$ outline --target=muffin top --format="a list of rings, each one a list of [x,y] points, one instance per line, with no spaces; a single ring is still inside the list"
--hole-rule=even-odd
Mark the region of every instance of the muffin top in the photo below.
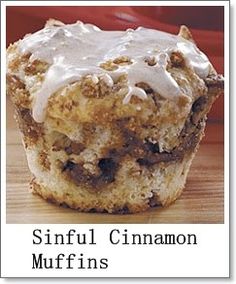
[[[196,98],[206,93],[206,87],[204,81],[210,73],[214,71],[207,57],[197,48],[187,28],[183,26],[178,36],[151,29],[140,27],[135,30],[131,29],[124,31],[103,31],[93,25],[80,22],[67,25],[55,20],[49,20],[44,29],[29,35],[8,48],[8,69],[17,76],[26,87],[29,97],[34,120],[39,123],[43,122],[46,116],[63,117],[73,120],[88,121],[92,119],[98,119],[106,121],[131,116],[142,116],[146,118],[151,114],[157,115],[161,110],[164,116],[171,118],[171,108],[175,118],[179,115],[183,118],[187,115],[192,104]]]

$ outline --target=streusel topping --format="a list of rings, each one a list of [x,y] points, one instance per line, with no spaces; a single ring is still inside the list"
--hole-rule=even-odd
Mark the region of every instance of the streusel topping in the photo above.
[[[43,122],[47,105],[48,98],[62,87],[79,80],[84,76],[91,75],[94,82],[98,82],[98,79],[102,79],[108,86],[112,86],[121,75],[127,75],[128,85],[127,93],[123,99],[123,104],[128,104],[132,95],[136,96],[144,100],[148,97],[145,90],[137,86],[137,83],[144,82],[150,86],[155,92],[168,99],[172,99],[178,96],[186,96],[181,91],[178,84],[167,70],[167,66],[170,61],[170,57],[173,52],[180,52],[183,56],[186,65],[194,71],[200,78],[204,79],[208,76],[211,65],[207,57],[196,46],[193,42],[186,40],[180,36],[174,35],[151,29],[140,27],[135,30],[131,29],[124,31],[103,31],[94,25],[78,22],[74,24],[66,25],[61,23],[47,26],[43,29],[31,35],[26,36],[19,44],[20,52],[24,54],[31,53],[30,61],[37,59],[47,62],[50,66],[46,73],[45,78],[40,89],[33,94],[33,118],[38,122]],[[129,58],[128,64],[120,64],[113,69],[107,70],[102,67],[104,63],[110,60],[115,60],[121,57]]]

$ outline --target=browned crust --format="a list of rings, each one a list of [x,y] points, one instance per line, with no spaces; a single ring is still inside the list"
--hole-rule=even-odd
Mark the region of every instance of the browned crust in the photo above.
[[[94,207],[94,204],[87,203],[82,205],[79,200],[72,200],[65,196],[60,197],[53,193],[50,188],[48,188],[37,183],[33,177],[30,183],[30,187],[33,193],[40,195],[44,199],[49,202],[63,207],[74,209],[80,212],[97,213],[101,213],[118,214],[120,215],[125,214],[129,214],[140,213],[148,210],[154,208],[161,206],[167,207],[177,199],[181,194],[183,190],[183,187],[179,188],[174,192],[172,196],[169,196],[164,204],[160,204],[159,199],[158,201],[158,196],[154,194],[152,197],[148,198],[148,202],[141,204],[125,204],[119,207],[115,206],[110,210],[110,204],[112,200],[107,200],[107,207],[109,210],[98,205]]]
[[[178,35],[185,39],[190,41],[194,43],[194,40],[192,35],[190,31],[187,26],[183,25],[181,25]]]
[[[23,138],[25,145],[26,149],[27,148],[37,143],[39,139],[43,137],[44,130],[42,125],[38,123],[36,123],[32,117],[30,109],[18,107],[17,109],[16,107],[16,118],[18,125],[19,128],[23,134]]]
[[[222,92],[224,89],[224,79],[222,75],[218,74],[213,74],[209,76],[205,79],[205,83],[209,90],[210,92],[213,89],[215,89]]]

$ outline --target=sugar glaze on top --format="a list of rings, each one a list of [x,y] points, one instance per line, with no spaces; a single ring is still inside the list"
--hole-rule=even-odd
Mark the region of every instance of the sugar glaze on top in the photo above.
[[[128,92],[123,100],[124,105],[129,103],[131,96],[134,95],[142,99],[146,99],[147,95],[143,89],[135,86],[138,82],[146,82],[151,88],[162,96],[170,99],[181,94],[180,88],[169,72],[166,69],[170,54],[174,51],[180,51],[183,55],[187,63],[196,73],[201,78],[206,78],[209,72],[210,63],[207,57],[197,48],[195,44],[178,36],[155,30],[141,27],[135,30],[131,29],[124,31],[103,31],[94,25],[77,22],[75,24],[65,25],[46,26],[45,28],[31,35],[25,37],[19,44],[19,48],[22,53],[32,53],[30,60],[40,59],[50,64],[50,66],[40,89],[34,94],[33,113],[33,118],[38,122],[44,121],[48,98],[54,93],[62,87],[79,80],[86,75],[92,75],[94,82],[98,82],[98,78],[102,78],[108,86],[112,86],[114,80],[123,74],[127,74],[128,82]],[[130,58],[133,64],[128,65],[124,65],[113,71],[107,71],[99,67],[101,63],[118,58],[121,56],[126,56]],[[146,61],[147,58],[154,58],[156,64],[153,66],[149,66]]]

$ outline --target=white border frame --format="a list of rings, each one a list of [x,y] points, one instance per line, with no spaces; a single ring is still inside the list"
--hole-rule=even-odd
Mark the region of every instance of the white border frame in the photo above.
[[[6,44],[6,6],[82,6],[169,6],[173,5],[178,6],[225,6],[224,21],[225,27],[224,34],[225,38],[224,45],[224,53],[225,86],[224,107],[224,227],[223,225],[225,231],[229,232],[229,5],[229,1],[153,1],[76,1],[66,1],[62,2],[54,1],[2,1],[1,4],[1,60],[2,64],[1,81],[2,90],[1,103],[1,236],[6,228],[6,226],[15,226],[13,225],[6,224],[6,99],[5,95],[6,91],[6,84],[5,80],[6,66],[5,48]],[[5,237],[0,241],[6,241]],[[1,259],[1,263],[3,263],[5,259]],[[26,226],[35,226],[33,224]],[[49,225],[53,227],[53,224]],[[180,227],[183,224],[179,224]],[[209,223],[208,226],[212,226]]]

